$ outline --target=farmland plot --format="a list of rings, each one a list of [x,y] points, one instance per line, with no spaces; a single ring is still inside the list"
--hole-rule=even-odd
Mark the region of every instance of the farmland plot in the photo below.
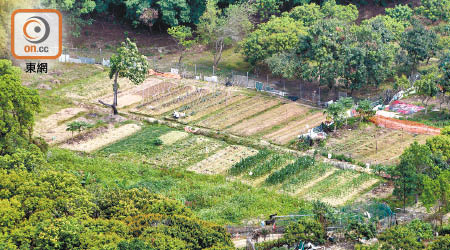
[[[264,130],[272,128],[272,127],[288,121],[295,117],[305,114],[308,110],[307,108],[296,103],[292,102],[292,103],[282,105],[276,108],[272,109],[257,116],[244,121],[228,129],[232,133],[247,136],[253,135]]]
[[[179,167],[182,168],[190,166],[197,163],[202,160],[207,158],[226,146],[225,142],[207,138],[208,137],[190,135],[190,136],[186,138],[168,146],[162,146],[161,151],[157,153],[152,155],[148,159],[148,163],[155,166],[169,168],[175,168]]]
[[[327,118],[321,112],[317,112],[313,114],[300,117],[298,120],[294,120],[288,123],[283,127],[266,135],[263,136],[264,139],[267,139],[275,143],[282,145],[286,144],[292,140],[298,138],[296,137],[300,134],[306,133],[309,129],[321,124]]]
[[[164,145],[170,145],[176,142],[189,136],[189,134],[185,132],[181,131],[171,131],[167,133],[160,136],[159,139],[161,139]]]
[[[151,113],[151,114],[156,115],[160,115],[167,112],[175,109],[186,104],[201,98],[209,93],[208,89],[202,88],[198,88],[191,92],[188,92],[179,96],[175,99],[173,99],[170,101],[159,106],[154,108]]]
[[[167,83],[162,83],[162,80],[155,78],[148,78],[141,84],[136,86],[130,87],[127,89],[122,88],[122,84],[118,94],[118,108],[126,107],[137,103],[141,103],[144,101],[146,89],[147,90],[157,89],[161,88],[161,84],[163,86],[167,85]],[[101,98],[100,99],[108,103],[113,103],[113,94],[109,94]],[[109,91],[112,92],[111,88]],[[98,100],[94,100],[95,102]]]
[[[225,172],[242,159],[249,157],[258,153],[258,151],[254,149],[242,146],[234,145],[230,145],[211,156],[201,161],[194,165],[189,167],[188,170],[193,171],[198,173],[209,174],[219,174]]]
[[[43,138],[47,142],[51,144],[59,143],[64,141],[68,139],[72,136],[70,131],[66,131],[67,125],[62,123],[70,120],[83,112],[88,110],[84,108],[67,108],[62,110],[61,110],[54,114],[42,119],[36,123],[35,130],[35,134]]]
[[[306,188],[302,189],[302,191],[297,193],[300,197],[310,200],[318,199],[326,202],[334,206],[341,205],[354,198],[362,192],[379,182],[379,180],[369,174],[348,170],[336,170],[330,174],[324,179],[314,185],[310,185],[306,184]]]
[[[398,158],[407,146],[408,147],[412,142],[417,141],[422,144],[429,136],[425,135],[415,135],[405,132],[377,127],[372,124],[367,127],[349,131],[342,130],[336,137],[331,137],[328,141],[327,148],[332,152],[338,154],[345,154],[363,162],[367,162],[373,164],[394,164],[398,162]]]
[[[200,102],[198,105],[194,104],[189,104],[191,107],[187,110],[180,110],[181,112],[185,112],[187,116],[181,121],[189,122],[196,121],[207,115],[215,112],[230,105],[233,105],[240,101],[244,101],[250,97],[240,94],[237,94],[228,92],[224,93],[222,92],[221,94],[214,97],[209,100],[205,100],[204,102]]]
[[[219,111],[215,114],[199,122],[198,124],[205,127],[217,129],[223,129],[251,116],[268,109],[274,106],[279,104],[279,101],[275,99],[264,98],[260,97],[253,97],[245,100],[234,105],[228,106],[223,109]]]
[[[131,123],[133,124],[127,124],[116,128],[112,126],[109,127],[107,131],[102,133],[91,139],[91,138],[79,142],[71,143],[68,142],[60,146],[64,148],[76,151],[80,151],[89,153],[94,151],[103,147],[133,134],[142,128],[141,126]]]

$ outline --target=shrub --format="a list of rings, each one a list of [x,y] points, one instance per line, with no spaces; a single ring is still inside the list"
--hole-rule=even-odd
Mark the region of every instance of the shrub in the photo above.
[[[346,237],[352,240],[366,239],[370,239],[375,237],[376,233],[376,226],[372,223],[367,223],[356,221],[352,221],[348,226],[345,233]]]
[[[448,236],[439,237],[434,241],[427,247],[427,250],[437,250],[450,249],[450,236],[446,235]]]
[[[157,138],[152,140],[152,144],[156,146],[159,146],[163,144],[163,141],[161,139]]]
[[[324,244],[326,235],[323,227],[318,220],[311,218],[303,219],[296,222],[290,224],[286,227],[284,237],[288,243],[292,244],[297,242],[301,240],[305,242],[312,242],[320,244]]]

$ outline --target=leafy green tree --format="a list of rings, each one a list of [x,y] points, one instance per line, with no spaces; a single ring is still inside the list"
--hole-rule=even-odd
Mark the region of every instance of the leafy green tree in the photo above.
[[[370,101],[371,100],[365,99],[359,102],[357,107],[356,110],[359,113],[360,117],[360,121],[368,121],[371,117],[375,115],[376,112],[374,111]]]
[[[84,25],[91,24],[93,19],[87,18],[88,14],[92,12],[95,9],[96,3],[94,0],[80,0],[76,1],[72,0],[41,0],[41,5],[47,8],[57,9],[65,13],[63,16],[65,21],[68,25],[72,26],[71,33],[76,37],[80,36],[81,29]]]
[[[433,154],[438,155],[445,161],[450,161],[450,136],[444,135],[437,135],[439,136],[434,136],[428,139],[427,138],[426,145],[429,147]]]
[[[446,249],[450,249],[450,235],[445,235],[447,236],[443,236],[439,237],[430,244],[426,249],[429,250],[437,250]]]
[[[385,11],[386,15],[398,21],[405,21],[407,22],[412,18],[413,14],[413,10],[407,5],[398,4],[393,8],[386,8]]]
[[[294,8],[289,12],[289,16],[294,19],[302,21],[305,26],[308,27],[312,26],[316,21],[320,20],[325,17],[325,14],[321,12],[321,10],[320,6],[314,3],[311,3],[299,6],[298,6]]]
[[[328,115],[327,116],[327,118],[329,118],[333,119],[334,125],[334,132],[336,132],[337,128],[337,123],[341,121],[343,118],[345,111],[346,110],[344,105],[340,102],[334,102],[330,104],[329,104],[327,108],[324,110],[324,114]]]
[[[0,113],[2,117],[0,121],[0,155],[3,155],[7,153],[12,153],[18,148],[27,144],[32,138],[34,122],[34,116],[40,109],[40,102],[38,93],[34,90],[32,90],[21,85],[21,77],[20,68],[12,66],[11,61],[2,59],[0,62]]]
[[[306,219],[302,219],[290,224],[286,227],[284,237],[288,242],[292,244],[298,242],[299,240],[308,242],[312,242],[322,244],[325,242],[325,236],[326,234],[323,226],[315,219],[308,218]]]
[[[200,18],[197,27],[197,31],[200,36],[203,43],[208,45],[213,55],[213,64],[216,68],[221,59],[222,53],[224,48],[228,42],[238,42],[242,40],[252,27],[252,23],[250,21],[250,17],[253,12],[251,7],[247,4],[231,5],[223,11],[217,7],[217,0],[208,0],[206,6],[206,10]]]
[[[423,249],[424,247],[423,243],[418,241],[417,235],[411,230],[407,227],[402,225],[398,225],[390,228],[383,232],[384,233],[379,234],[377,238],[381,241],[381,250],[416,250]]]
[[[156,3],[160,6],[161,18],[162,22],[170,26],[176,26],[187,23],[191,22],[190,15],[190,11],[191,13],[190,7],[186,0],[165,0],[163,1],[159,1]]]
[[[393,170],[392,175],[395,176],[394,183],[394,195],[402,200],[404,208],[406,207],[406,202],[411,196],[415,195],[417,202],[422,190],[422,178],[424,175],[435,176],[436,171],[431,151],[428,146],[419,144],[414,141],[403,153],[400,158],[400,162]]]
[[[177,42],[178,47],[180,51],[180,56],[178,62],[179,66],[181,63],[183,57],[186,50],[192,47],[195,43],[192,32],[190,27],[182,26],[174,26],[176,27],[172,27],[167,30],[168,34]]]
[[[411,85],[407,77],[403,74],[399,77],[400,76],[395,76],[394,85],[395,86],[393,86],[395,90],[407,90]]]
[[[427,113],[429,100],[433,98],[437,95],[439,91],[438,82],[438,78],[437,73],[434,71],[420,77],[422,78],[414,82],[414,86],[418,95],[422,96],[422,102],[425,106],[425,114]]]
[[[400,45],[403,50],[407,51],[407,57],[408,61],[405,63],[411,67],[412,74],[416,74],[419,63],[430,59],[436,52],[437,48],[438,38],[435,32],[426,28],[416,20],[412,23],[412,27],[404,32],[400,41]]]
[[[256,7],[257,13],[262,20],[266,20],[273,15],[275,15],[279,13],[282,2],[281,0],[255,0],[254,5]]]
[[[146,56],[140,54],[136,45],[127,38],[117,50],[116,54],[112,55],[110,61],[110,70],[109,75],[110,79],[114,78],[113,90],[114,94],[113,100],[113,104],[107,104],[100,100],[98,101],[104,105],[112,108],[114,114],[118,114],[117,107],[117,98],[119,86],[118,81],[118,77],[124,77],[128,79],[135,84],[141,84],[145,79],[148,71],[149,65]]]
[[[424,186],[422,194],[421,199],[425,207],[429,209],[433,207],[438,207],[435,214],[439,219],[442,226],[443,222],[443,218],[446,213],[450,212],[450,171],[446,170],[441,173],[435,180],[427,176],[423,177],[423,186]]]
[[[359,14],[356,6],[352,4],[345,5],[341,5],[337,4],[335,0],[328,0],[323,4],[322,9],[322,11],[325,15],[326,17],[333,18],[349,23],[353,22],[357,19]]]
[[[439,69],[442,74],[439,84],[440,85],[439,89],[441,93],[441,97],[440,108],[444,102],[450,103],[450,96],[448,96],[450,93],[450,53],[445,53],[447,54],[443,54],[440,60],[439,65]]]
[[[278,53],[291,50],[296,46],[299,41],[299,35],[306,35],[306,31],[302,24],[302,21],[297,21],[292,18],[287,16],[281,17],[274,17],[267,22],[259,25],[257,29],[248,36],[241,44],[242,49],[247,61],[254,65],[262,62],[267,58]]]
[[[450,0],[421,0],[421,6],[418,7],[417,10],[418,13],[433,21],[443,20],[444,21],[449,21],[450,19]]]

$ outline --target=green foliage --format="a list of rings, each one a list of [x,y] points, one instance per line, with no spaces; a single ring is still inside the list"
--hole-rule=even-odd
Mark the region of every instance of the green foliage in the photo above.
[[[0,113],[2,117],[0,121],[0,155],[4,155],[8,153],[12,153],[18,148],[22,147],[28,143],[27,140],[30,140],[33,132],[34,120],[34,116],[40,109],[40,102],[38,94],[35,90],[29,89],[21,85],[21,77],[20,68],[12,66],[11,60],[0,60]]]
[[[378,239],[380,240],[382,248],[380,249],[387,250],[393,249],[398,250],[404,249],[413,250],[425,249],[423,243],[418,241],[418,237],[416,233],[406,226],[398,225],[400,226],[395,226],[388,229],[382,233],[378,235]]]
[[[328,0],[323,4],[322,11],[326,17],[331,17],[346,22],[351,22],[355,21],[358,17],[359,14],[356,6],[352,4],[345,5],[341,5],[337,4],[335,0]]]
[[[437,178],[433,179],[427,176],[423,177],[423,186],[424,186],[422,194],[421,199],[425,207],[429,209],[437,206],[436,216],[440,219],[441,223],[445,214],[450,211],[450,171],[446,170],[446,171],[441,172]]]
[[[273,17],[267,22],[259,25],[257,29],[253,32],[241,43],[242,51],[248,61],[253,65],[261,62],[265,59],[277,53],[290,50],[298,43],[298,36],[306,34],[303,26],[302,21],[298,21],[288,16],[284,16],[282,17]]]
[[[413,72],[417,71],[418,64],[423,61],[427,60],[433,56],[436,53],[437,47],[438,38],[435,32],[427,29],[415,19],[412,23],[412,28],[405,31],[402,35],[400,43],[401,48],[407,52],[407,60],[405,64],[411,67]]]
[[[375,237],[377,232],[376,231],[376,227],[374,223],[368,223],[356,221],[351,221],[346,230],[345,234],[346,238],[353,239],[351,240],[357,241],[361,239],[370,239]]]
[[[260,150],[257,154],[246,158],[241,159],[238,163],[234,164],[229,170],[230,175],[238,175],[248,170],[252,167],[266,159],[269,156],[270,152],[266,150]]]
[[[77,133],[81,133],[82,130],[88,129],[93,127],[93,124],[88,123],[84,121],[74,121],[72,122],[67,124],[66,132],[67,131],[71,131],[73,136],[73,132],[77,131],[79,132]]]
[[[433,231],[432,226],[430,223],[424,222],[418,219],[415,219],[413,220],[407,224],[407,228],[416,234],[420,239],[429,240],[433,238]]]
[[[253,169],[252,168],[252,173],[251,178],[254,178],[262,176],[265,174],[269,173],[272,169],[275,169],[285,162],[283,156],[279,154],[275,154],[270,160],[271,161],[266,161],[261,164],[257,165],[258,166]]]
[[[393,18],[398,21],[408,21],[412,18],[413,14],[413,10],[407,5],[404,5],[401,4],[397,5],[393,8],[387,8],[385,9],[386,15]]]
[[[371,100],[365,99],[359,102],[356,110],[359,114],[361,118],[361,120],[368,121],[371,117],[375,115],[376,111],[374,111],[370,101]]]
[[[282,1],[280,0],[256,0],[254,4],[257,10],[257,12],[261,19],[267,19],[273,15],[278,14],[279,12],[280,6],[282,5]]]
[[[426,143],[429,148],[431,149],[432,153],[436,155],[440,155],[444,161],[449,161],[450,159],[450,136],[446,135],[440,135],[429,138]]]
[[[306,27],[310,27],[312,25],[317,21],[325,17],[325,15],[321,10],[320,6],[314,3],[310,3],[310,4],[301,5],[294,8],[289,12],[289,16],[294,19],[302,21],[303,23]]]
[[[316,219],[308,218],[305,219],[301,219],[296,222],[291,223],[286,227],[285,232],[283,238],[285,238],[287,242],[291,244],[296,243],[300,240],[304,242],[310,242],[322,244],[326,241],[326,234],[323,226]]]
[[[437,250],[446,249],[450,249],[450,236],[448,235],[446,236],[439,237],[430,244],[426,249],[429,250]]]
[[[116,74],[120,77],[125,77],[135,84],[140,84],[145,80],[149,66],[147,60],[145,56],[140,54],[137,47],[135,43],[131,42],[131,41],[128,37],[125,42],[122,42],[121,46],[118,48],[116,53],[111,56],[111,63],[109,77],[112,79]]]
[[[436,73],[437,72],[430,72],[414,82],[414,86],[416,89],[417,94],[421,95],[422,97],[422,103],[426,105],[425,113],[427,113],[428,102],[429,100],[437,95],[439,91],[438,82],[438,77]]]
[[[63,16],[67,24],[72,26],[71,33],[76,37],[80,36],[81,31],[83,26],[87,24],[91,24],[93,20],[84,18],[89,14],[95,9],[96,5],[96,1],[92,0],[81,0],[77,1],[69,0],[43,0],[39,3],[44,7],[52,9],[57,9],[65,13]]]
[[[186,0],[166,0],[164,1],[158,1],[157,3],[160,8],[161,18],[162,22],[170,26],[177,26],[184,23],[188,23],[191,21],[190,16],[191,9],[189,5]]]
[[[366,245],[356,244],[355,243],[354,250],[379,250],[379,244]]]
[[[195,44],[195,40],[193,39],[193,35],[190,27],[182,26],[175,26],[168,29],[167,32],[177,43],[180,51],[181,51],[179,61],[180,64],[184,54],[184,51],[190,48]]]
[[[266,182],[267,183],[272,185],[284,182],[287,179],[293,175],[294,175],[300,171],[308,168],[314,165],[315,162],[313,158],[309,156],[305,156],[299,158],[293,163],[287,165],[283,168],[277,171],[276,171],[267,177]]]
[[[221,59],[223,50],[229,41],[234,42],[238,42],[243,39],[253,26],[254,25],[250,22],[250,18],[253,13],[253,8],[249,5],[244,3],[240,4],[231,5],[223,11],[217,7],[217,0],[207,0],[206,9],[200,18],[197,26],[197,30],[202,42],[208,46],[214,56],[213,61],[214,67],[217,67],[219,62]]]
[[[443,20],[444,21],[449,21],[450,19],[450,1],[448,0],[421,0],[421,6],[420,6],[416,9],[418,13],[433,21]]]

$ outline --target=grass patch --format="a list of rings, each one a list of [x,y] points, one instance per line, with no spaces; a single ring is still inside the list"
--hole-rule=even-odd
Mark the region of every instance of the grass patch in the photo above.
[[[406,119],[408,120],[418,122],[425,124],[429,126],[439,127],[442,128],[450,125],[450,113],[447,111],[430,111],[426,114],[423,112],[419,112],[415,114],[411,117]]]
[[[170,198],[179,200],[191,208],[197,216],[203,219],[224,225],[229,224],[241,224],[247,219],[251,219],[276,213],[281,214],[287,214],[295,212],[302,208],[309,207],[309,204],[293,197],[264,189],[252,187],[236,181],[227,181],[226,177],[218,175],[202,175],[180,169],[164,169],[154,168],[142,163],[131,162],[120,157],[86,156],[80,155],[70,151],[52,148],[49,155],[49,166],[58,170],[74,173],[78,176],[88,189],[94,190],[102,186],[120,188],[140,187],[149,189],[150,191],[164,195]]]

